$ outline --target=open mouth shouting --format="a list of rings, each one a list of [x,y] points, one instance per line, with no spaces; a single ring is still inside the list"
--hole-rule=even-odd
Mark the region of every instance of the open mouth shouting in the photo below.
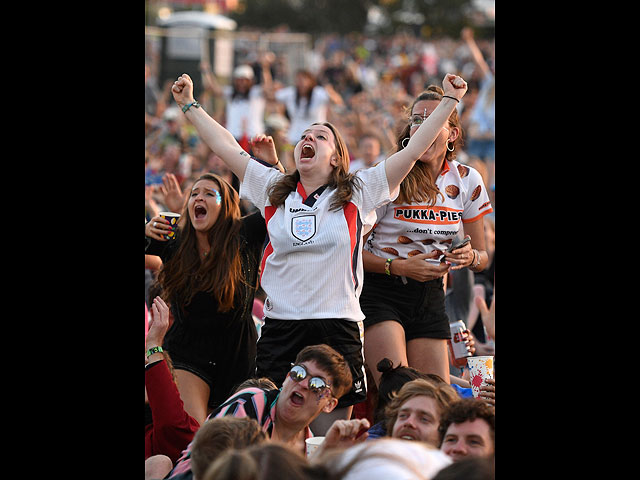
[[[299,392],[295,391],[291,393],[290,400],[293,405],[296,406],[300,407],[300,406],[304,405],[305,399],[303,395]]]
[[[314,147],[310,144],[308,143],[304,143],[301,149],[301,153],[300,158],[302,159],[313,158],[315,155],[315,151]]]
[[[194,219],[197,220],[201,220],[205,219],[207,214],[207,210],[205,206],[201,204],[199,204],[194,207]]]

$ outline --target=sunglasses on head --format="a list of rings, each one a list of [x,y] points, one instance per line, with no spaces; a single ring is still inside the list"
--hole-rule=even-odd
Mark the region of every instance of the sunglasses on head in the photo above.
[[[318,377],[311,377],[308,382],[309,388],[311,391],[318,395],[323,393],[325,388],[328,390],[331,395],[332,393],[330,386],[322,378]],[[294,381],[299,383],[307,377],[308,373],[304,366],[300,365],[294,365],[291,369],[288,375]]]

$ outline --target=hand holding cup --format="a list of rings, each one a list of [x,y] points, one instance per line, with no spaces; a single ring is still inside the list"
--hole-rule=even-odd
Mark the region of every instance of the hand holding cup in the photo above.
[[[153,217],[145,226],[145,235],[150,238],[160,241],[166,241],[175,238],[175,232],[177,228],[177,222],[180,216],[181,215],[169,212],[160,212],[157,216]]]

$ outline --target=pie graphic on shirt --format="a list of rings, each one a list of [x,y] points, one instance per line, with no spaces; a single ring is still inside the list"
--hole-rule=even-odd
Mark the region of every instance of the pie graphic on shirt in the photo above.
[[[479,184],[473,191],[471,195],[471,200],[474,201],[480,196],[481,191],[481,187]]]
[[[461,164],[458,164],[457,169],[461,178],[462,178],[466,177],[469,173],[469,168]]]
[[[409,251],[407,255],[410,257],[412,257],[419,254],[424,253],[421,251],[416,249],[416,250]]]
[[[410,238],[403,235],[402,235],[398,237],[398,242],[404,244],[408,244],[413,242],[414,241]]]
[[[458,196],[460,191],[458,187],[454,185],[449,185],[445,188],[445,192],[449,198],[454,199]]]
[[[380,249],[386,253],[388,253],[394,255],[398,255],[398,251],[395,249],[391,247],[385,247]]]

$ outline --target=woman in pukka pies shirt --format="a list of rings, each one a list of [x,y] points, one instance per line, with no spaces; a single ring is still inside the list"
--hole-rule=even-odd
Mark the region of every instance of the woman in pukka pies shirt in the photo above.
[[[365,357],[377,384],[381,375],[373,367],[383,358],[389,358],[397,365],[409,366],[425,373],[436,374],[450,383],[449,364],[446,339],[450,337],[449,322],[459,319],[449,319],[445,311],[443,277],[451,270],[468,268],[475,272],[483,270],[489,261],[485,248],[483,216],[493,211],[480,174],[474,169],[455,161],[456,151],[462,145],[461,130],[457,112],[453,110],[446,124],[442,126],[432,145],[422,154],[400,186],[400,193],[395,200],[376,211],[377,222],[366,240],[364,256],[364,285],[360,300],[362,310],[365,315]],[[447,93],[432,84],[414,100],[407,124],[397,137],[397,149],[400,153],[409,141],[447,97]],[[463,237],[471,236],[471,243],[447,253],[452,243]]]
[[[336,415],[314,424],[314,433],[322,435],[336,418],[350,418],[352,406],[366,398],[366,381],[363,362],[363,316],[358,299],[362,288],[363,272],[361,249],[363,233],[363,220],[371,212],[395,198],[400,183],[423,153],[435,139],[467,89],[466,81],[448,73],[443,80],[443,87],[448,96],[412,136],[405,148],[374,167],[349,175],[349,158],[347,148],[338,131],[328,122],[311,124],[303,133],[294,149],[295,171],[287,175],[252,160],[229,132],[205,112],[193,98],[193,85],[189,75],[183,74],[172,86],[172,95],[202,139],[229,167],[241,181],[240,197],[250,200],[265,218],[269,238],[261,264],[261,285],[267,296],[264,309],[265,321],[257,348],[257,376],[267,376],[280,385],[301,347],[325,342],[344,356],[352,369],[353,389],[340,399]],[[275,149],[270,157],[265,153],[270,148],[263,142],[254,142],[254,151],[260,159],[276,163]]]

